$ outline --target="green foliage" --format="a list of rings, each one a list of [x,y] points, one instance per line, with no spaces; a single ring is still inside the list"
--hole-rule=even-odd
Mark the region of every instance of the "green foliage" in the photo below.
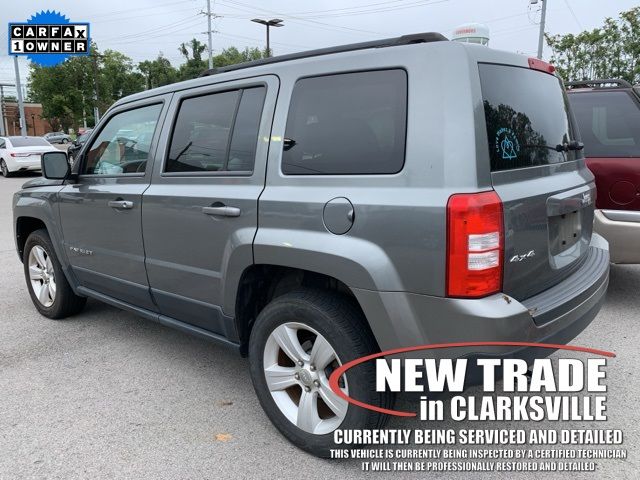
[[[178,71],[171,65],[170,61],[161,54],[154,60],[150,61],[143,61],[138,64],[138,68],[144,77],[146,90],[147,89],[155,88],[176,82],[178,78]]]
[[[564,35],[546,36],[547,42],[553,51],[552,61],[556,66],[561,77],[566,81],[581,80],[589,80],[601,78],[621,78],[633,83],[640,83],[640,7],[635,7],[630,10],[621,13],[618,19],[607,18],[603,26],[590,31],[584,31],[576,35],[570,34]]]
[[[208,66],[207,49],[203,43],[194,38],[189,42],[181,44],[179,50],[186,61],[176,69],[161,52],[155,60],[142,61],[136,65],[128,56],[110,49],[100,53],[96,44],[92,44],[90,56],[71,57],[61,64],[53,67],[42,67],[32,63],[30,67],[30,99],[43,105],[43,118],[47,119],[53,129],[79,127],[83,122],[83,115],[89,125],[93,124],[93,110],[96,105],[102,113],[118,99],[137,92],[170,84],[180,80],[186,80],[198,77]],[[240,50],[231,46],[212,58],[215,68],[258,59],[267,56],[265,51],[256,48]],[[96,86],[98,97],[97,103],[95,98]]]

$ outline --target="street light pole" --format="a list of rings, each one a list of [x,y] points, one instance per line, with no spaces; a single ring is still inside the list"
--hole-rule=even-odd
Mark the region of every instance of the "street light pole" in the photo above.
[[[14,57],[14,66],[16,78],[16,84],[18,104],[19,108],[20,120],[20,124],[21,136],[27,136],[26,125],[26,121],[24,107],[24,103],[23,99],[21,82],[20,78],[18,61],[18,57],[16,54]]]
[[[284,26],[281,19],[275,19],[265,20],[255,18],[250,21],[261,24],[266,26],[266,41],[267,57],[271,57],[270,40],[270,27],[280,27]]]
[[[538,47],[537,58],[541,60],[543,55],[544,37],[546,19],[547,0],[541,0],[542,4],[541,19],[539,34]]]

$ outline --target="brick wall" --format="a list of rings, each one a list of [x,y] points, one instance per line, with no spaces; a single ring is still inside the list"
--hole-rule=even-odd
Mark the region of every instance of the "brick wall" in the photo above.
[[[25,103],[25,115],[26,119],[27,135],[32,136],[41,136],[50,131],[51,127],[47,121],[41,118],[42,110],[42,105],[38,103]],[[19,118],[19,110],[16,102],[5,102],[5,123],[8,136],[16,135],[20,135]]]

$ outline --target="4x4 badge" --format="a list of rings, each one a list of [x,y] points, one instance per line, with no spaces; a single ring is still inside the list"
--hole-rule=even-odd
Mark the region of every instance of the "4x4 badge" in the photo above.
[[[510,262],[512,263],[517,262],[521,262],[525,260],[534,256],[535,256],[535,252],[536,251],[532,250],[524,254],[517,254],[512,257],[511,256]]]

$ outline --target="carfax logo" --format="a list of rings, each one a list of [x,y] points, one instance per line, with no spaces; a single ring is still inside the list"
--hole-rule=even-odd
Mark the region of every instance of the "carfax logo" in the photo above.
[[[520,145],[514,132],[508,128],[501,128],[496,132],[495,146],[496,152],[500,155],[502,159],[509,160],[517,158],[520,149]]]
[[[63,15],[54,11],[42,11],[32,16],[28,21],[23,23],[9,22],[9,46],[8,51],[10,55],[26,55],[32,62],[45,66],[53,66],[59,64],[72,55],[88,55],[90,46],[89,23],[85,22],[79,23],[73,23]]]

